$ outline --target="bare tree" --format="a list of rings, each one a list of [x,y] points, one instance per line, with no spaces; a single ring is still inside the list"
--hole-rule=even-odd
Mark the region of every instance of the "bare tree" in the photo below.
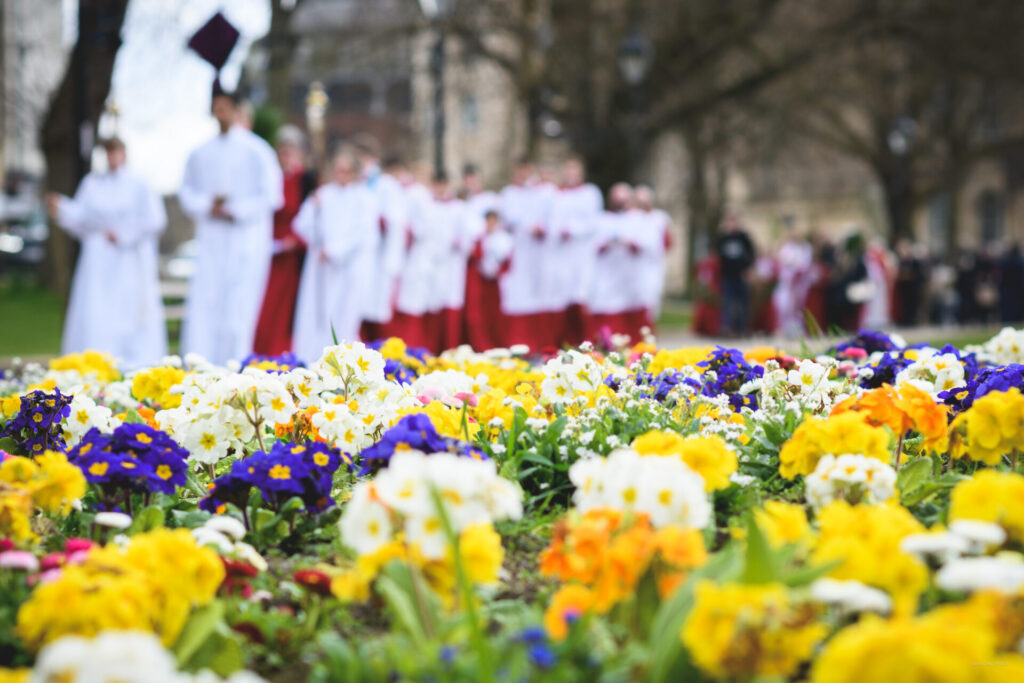
[[[109,94],[115,58],[121,43],[120,34],[129,0],[79,0],[78,37],[70,56],[65,74],[53,97],[41,130],[41,144],[47,164],[47,185],[50,190],[65,193],[73,193],[82,177],[87,173],[93,140],[100,115]],[[65,297],[69,289],[73,263],[71,242],[60,230],[51,230],[47,253],[46,274],[50,285]]]

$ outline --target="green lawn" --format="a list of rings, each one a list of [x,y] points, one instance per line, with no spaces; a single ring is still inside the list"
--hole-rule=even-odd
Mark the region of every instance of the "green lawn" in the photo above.
[[[45,289],[29,285],[0,285],[0,358],[14,356],[45,356],[59,353],[63,314],[63,307],[57,295]]]

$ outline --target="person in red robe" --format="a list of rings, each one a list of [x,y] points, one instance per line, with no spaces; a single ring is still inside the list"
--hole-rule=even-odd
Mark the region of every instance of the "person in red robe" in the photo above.
[[[276,143],[278,159],[282,167],[284,204],[273,216],[273,257],[267,286],[254,340],[254,352],[263,355],[279,355],[291,350],[293,321],[298,290],[305,254],[305,245],[292,229],[292,223],[303,201],[316,185],[315,176],[305,168],[302,132],[292,126],[285,126],[278,133]]]
[[[484,233],[476,241],[470,254],[467,271],[464,313],[465,337],[474,350],[481,351],[506,346],[507,320],[501,309],[500,278],[509,270],[514,243],[512,237],[502,224],[498,212],[493,209],[486,211]]]

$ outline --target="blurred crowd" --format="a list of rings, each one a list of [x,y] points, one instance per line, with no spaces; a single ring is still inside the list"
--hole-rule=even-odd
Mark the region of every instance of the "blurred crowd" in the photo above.
[[[1019,245],[1009,242],[977,249],[961,249],[949,256],[938,256],[924,244],[903,238],[891,248],[879,238],[868,238],[856,225],[848,225],[839,237],[818,233],[809,238],[790,228],[773,250],[759,250],[737,215],[727,215],[713,250],[696,264],[695,332],[710,335],[739,336],[750,334],[774,334],[795,337],[809,332],[899,326],[1000,323],[1024,320],[1024,256]]]
[[[235,94],[216,91],[211,102],[219,133],[190,154],[178,198],[195,227],[194,254],[181,337],[181,349],[220,364],[255,353],[316,358],[331,342],[396,338],[435,352],[467,343],[478,350],[521,344],[540,350],[625,334],[636,341],[658,316],[670,230],[669,216],[655,207],[652,190],[616,183],[606,197],[586,180],[583,162],[575,156],[541,168],[522,158],[511,168],[511,183],[497,191],[488,190],[476,168],[467,166],[458,182],[383,152],[378,141],[368,134],[353,135],[322,165],[311,161],[302,132],[288,125],[278,132],[275,149],[251,131],[251,119]],[[64,352],[96,349],[111,352],[133,366],[156,362],[168,349],[157,267],[157,239],[168,221],[161,201],[129,167],[123,140],[104,139],[107,166],[86,176],[74,197],[48,195],[50,214],[82,247],[73,281],[62,344]]]

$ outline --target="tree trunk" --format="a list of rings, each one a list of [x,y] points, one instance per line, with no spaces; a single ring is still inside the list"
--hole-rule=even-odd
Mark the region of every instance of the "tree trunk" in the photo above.
[[[291,109],[291,67],[297,42],[296,38],[291,31],[291,19],[302,0],[297,0],[290,9],[284,9],[281,0],[271,0],[271,24],[265,39],[267,47],[268,57],[266,73],[268,104],[280,111],[287,117]]]
[[[710,246],[713,227],[709,222],[711,204],[707,184],[707,160],[700,139],[699,131],[694,125],[687,125],[683,131],[690,166],[686,192],[687,220],[687,246],[684,267],[686,275],[686,292],[692,291],[694,279],[694,265],[697,259],[696,250],[699,236],[705,235]]]
[[[109,94],[115,58],[121,43],[120,34],[129,0],[79,0],[79,36],[70,56],[65,74],[52,99],[41,130],[41,145],[47,164],[47,188],[52,191],[71,195],[89,169],[89,159],[98,120]],[[57,226],[51,225],[46,259],[43,264],[43,277],[47,285],[66,299],[73,267],[73,243]]]
[[[891,244],[902,238],[913,239],[913,212],[914,206],[911,161],[907,156],[891,156],[878,170],[879,179],[882,186],[886,213],[888,221],[888,236]]]

